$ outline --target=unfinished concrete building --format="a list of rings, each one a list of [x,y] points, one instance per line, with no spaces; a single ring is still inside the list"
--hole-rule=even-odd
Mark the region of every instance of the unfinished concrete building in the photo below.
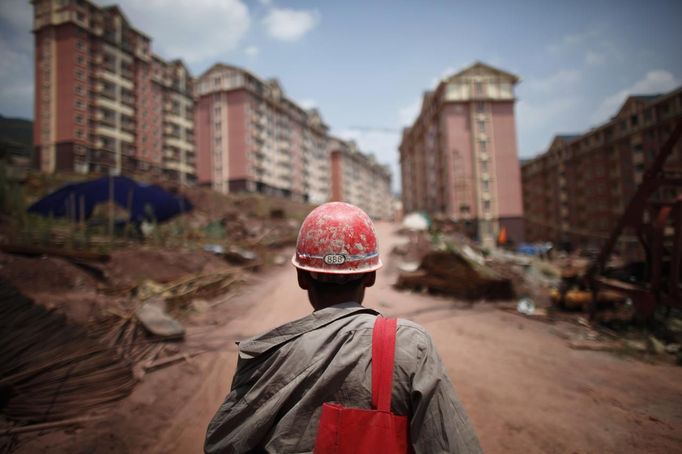
[[[405,212],[423,211],[455,220],[468,235],[478,239],[485,245],[493,245],[500,231],[504,229],[509,240],[518,243],[524,240],[519,162],[517,151],[514,109],[514,87],[518,80],[517,76],[482,63],[475,64],[442,80],[434,90],[425,93],[419,115],[414,124],[404,130],[400,147],[400,161],[402,177],[402,199]]]
[[[373,156],[361,152],[353,141],[344,141],[333,137],[330,141],[331,159],[331,200],[347,202],[360,207],[374,219],[379,220],[392,220],[394,215],[394,205],[391,190],[391,174],[388,167],[378,163]]]
[[[133,27],[117,6],[101,8],[85,0],[34,0],[35,70],[35,92],[34,163],[42,172],[51,173],[56,171],[97,172],[134,174],[140,172],[166,176],[183,183],[194,180],[194,161],[192,93],[192,78],[181,61],[166,62],[151,53],[151,38]]]
[[[524,163],[522,167],[523,195],[527,237],[529,241],[549,241],[568,247],[599,247],[618,221],[648,167],[682,115],[682,87],[663,95],[630,96],[610,120],[582,134],[560,135],[555,137],[546,152]],[[678,143],[665,168],[668,172],[682,175],[682,145]],[[636,237],[623,236],[619,248],[622,253],[629,254],[638,247]],[[667,188],[668,193],[657,193],[658,200],[673,200],[681,194]]]

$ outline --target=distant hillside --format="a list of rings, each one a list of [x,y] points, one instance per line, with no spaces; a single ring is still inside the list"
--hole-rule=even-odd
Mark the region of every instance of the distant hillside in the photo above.
[[[0,151],[10,150],[14,153],[23,154],[30,156],[32,152],[33,144],[33,122],[30,120],[15,118],[10,118],[0,115]]]

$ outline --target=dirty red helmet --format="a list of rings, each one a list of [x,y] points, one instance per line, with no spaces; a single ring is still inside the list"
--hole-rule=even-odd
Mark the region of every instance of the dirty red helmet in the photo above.
[[[377,247],[376,235],[372,221],[364,211],[357,207],[347,203],[339,202],[331,202],[322,205],[313,210],[305,219],[299,231],[296,250],[291,262],[298,268],[316,273],[345,274],[365,273],[377,270],[382,266]]]

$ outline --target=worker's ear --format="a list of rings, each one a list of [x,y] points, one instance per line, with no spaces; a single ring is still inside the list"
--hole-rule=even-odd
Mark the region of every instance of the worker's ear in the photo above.
[[[311,278],[308,272],[297,268],[297,274],[298,284],[301,289],[306,290],[306,291],[310,289],[310,280]]]
[[[364,286],[366,287],[370,287],[374,285],[376,280],[376,271],[371,271],[373,272],[367,273],[367,274],[364,279],[365,279]]]

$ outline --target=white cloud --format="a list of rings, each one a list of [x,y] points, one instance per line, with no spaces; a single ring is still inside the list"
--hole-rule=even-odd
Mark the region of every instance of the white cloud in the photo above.
[[[314,28],[319,23],[320,17],[318,11],[306,10],[299,10],[276,8],[272,8],[266,17],[263,21],[267,31],[273,38],[284,41],[296,41],[302,38],[308,32]]]
[[[454,67],[450,66],[449,66],[441,72],[439,76],[435,77],[431,80],[431,87],[435,87],[444,79],[452,75],[457,71]]]
[[[554,93],[566,91],[569,88],[571,88],[582,79],[582,74],[579,70],[573,69],[564,69],[544,78],[529,79],[526,83],[524,88],[530,91],[538,93]]]
[[[622,90],[606,98],[599,106],[592,117],[592,121],[596,123],[605,121],[617,113],[623,102],[631,95],[642,95],[663,93],[672,90],[681,84],[680,80],[669,71],[659,69],[650,71],[641,79],[629,87]]]
[[[577,100],[573,97],[558,97],[560,98],[549,99],[540,103],[535,103],[524,100],[519,101],[517,107],[517,116],[520,129],[540,129],[547,125],[565,123],[558,120],[577,105]]]
[[[603,65],[606,61],[606,55],[603,53],[591,50],[587,50],[585,57],[585,63],[589,66],[599,66]]]
[[[559,54],[576,48],[596,38],[599,34],[599,32],[595,30],[590,30],[583,32],[565,35],[557,42],[552,43],[547,46],[547,50],[552,54]]]
[[[422,98],[418,98],[411,103],[401,108],[398,113],[399,120],[400,126],[410,126],[416,119],[420,111],[422,103]]]
[[[152,38],[152,49],[163,57],[170,59],[180,58],[190,64],[209,63],[217,59],[225,59],[227,54],[235,50],[250,27],[250,16],[248,8],[242,0],[119,0],[120,7],[133,26]],[[107,0],[96,0],[101,5],[108,5],[112,2]]]
[[[303,108],[307,110],[308,109],[317,108],[318,106],[317,101],[313,99],[304,99],[298,102],[298,104]]]
[[[398,162],[398,148],[401,137],[401,133],[395,130],[380,128],[348,128],[337,131],[334,131],[333,134],[345,140],[355,140],[360,150],[365,153],[373,153],[379,162],[383,164],[388,164],[391,169],[392,175],[392,186],[394,192],[398,192],[400,187],[400,172]]]
[[[259,53],[259,48],[255,46],[249,46],[244,49],[244,53],[249,57],[251,58],[255,58]]]
[[[516,108],[516,116],[519,133],[519,145],[520,155],[526,157],[532,155],[541,150],[539,148],[548,145],[547,141],[552,139],[546,135],[548,131],[552,134],[558,134],[557,127],[564,128],[568,120],[579,106],[579,99],[575,96],[563,96],[532,102],[524,99],[519,101]]]

